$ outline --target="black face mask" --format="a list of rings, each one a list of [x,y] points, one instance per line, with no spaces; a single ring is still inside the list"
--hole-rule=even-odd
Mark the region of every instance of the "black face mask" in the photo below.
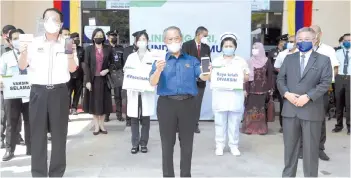
[[[103,38],[94,38],[94,42],[97,44],[102,44],[104,40]]]
[[[111,39],[111,43],[114,44],[118,43],[117,42],[117,38],[115,37],[114,37]]]
[[[80,44],[80,40],[74,40],[74,44],[76,44],[78,46]]]

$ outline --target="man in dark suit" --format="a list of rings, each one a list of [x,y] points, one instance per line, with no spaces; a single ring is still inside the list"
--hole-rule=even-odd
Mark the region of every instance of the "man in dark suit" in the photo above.
[[[201,26],[196,29],[195,35],[195,39],[185,42],[182,47],[182,51],[190,55],[196,57],[201,63],[201,57],[210,57],[211,51],[207,41],[208,31],[205,27]],[[202,79],[198,79],[197,83],[198,89],[198,94],[196,97],[196,108],[197,126],[195,132],[196,133],[200,133],[199,125],[199,121],[201,113],[201,109],[202,101],[206,85],[206,82],[201,80]]]
[[[138,31],[133,33],[132,36],[134,37],[134,41],[133,45],[129,46],[125,48],[124,47],[123,55],[123,59],[124,63],[126,62],[129,55],[136,51],[137,51],[136,40],[137,42],[136,37],[139,33],[140,32],[144,31],[145,32],[147,30],[141,30],[143,31]],[[131,119],[127,116],[126,111],[127,101],[127,97],[126,90],[122,90],[122,113],[124,113],[126,117],[126,126],[131,126]]]
[[[282,113],[283,121],[284,154],[285,166],[283,173],[283,177],[295,177],[298,163],[298,157],[300,150],[301,138],[303,141],[303,168],[305,177],[318,177],[319,147],[322,125],[324,118],[324,103],[323,96],[328,90],[332,80],[332,69],[329,57],[323,55],[313,51],[313,45],[316,41],[316,33],[312,28],[304,27],[298,31],[296,36],[297,46],[300,52],[295,53],[287,56],[284,61],[277,78],[277,84],[280,94],[285,97]]]

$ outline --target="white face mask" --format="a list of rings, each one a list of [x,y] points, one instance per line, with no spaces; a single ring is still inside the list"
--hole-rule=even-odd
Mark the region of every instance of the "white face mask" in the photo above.
[[[20,47],[19,43],[20,45],[19,40],[13,40],[12,43],[13,48],[17,49],[18,51],[19,49],[19,45]]]
[[[294,48],[294,43],[287,43],[287,46],[286,46],[288,50],[290,50]]]
[[[169,52],[174,53],[176,53],[180,51],[181,47],[181,43],[170,43],[172,44],[167,44],[167,49],[168,47]]]
[[[145,41],[138,41],[137,44],[137,48],[138,46],[139,50],[145,50],[147,47],[147,42]]]
[[[59,24],[57,24],[51,17],[44,23],[44,27],[46,31],[47,32],[51,34],[53,34],[59,32],[60,28],[61,28]]]
[[[252,55],[256,56],[257,55],[259,54],[259,49],[252,49]]]
[[[208,40],[207,37],[203,37],[202,39],[201,37],[201,43],[206,44],[208,44]]]

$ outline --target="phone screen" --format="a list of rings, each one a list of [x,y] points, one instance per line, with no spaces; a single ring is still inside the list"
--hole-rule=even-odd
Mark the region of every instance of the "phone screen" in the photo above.
[[[210,64],[210,58],[208,57],[205,57],[201,58],[201,60],[202,72],[205,73],[210,72],[209,66]]]
[[[73,39],[69,38],[66,38],[65,41],[65,54],[73,54]]]

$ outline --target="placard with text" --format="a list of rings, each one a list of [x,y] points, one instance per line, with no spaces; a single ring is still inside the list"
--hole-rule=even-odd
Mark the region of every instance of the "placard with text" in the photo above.
[[[28,79],[28,75],[15,75],[13,76],[4,76],[3,79],[3,83],[4,87],[3,89],[4,99],[10,99],[25,98],[29,98],[31,86]]]
[[[218,88],[216,89],[236,90],[243,90],[243,85],[244,77],[243,70],[237,67],[229,66],[213,66],[211,77],[211,88],[213,89]]]
[[[125,70],[123,84],[123,89],[137,91],[141,92],[145,92],[146,91],[151,92],[155,91],[155,87],[151,86],[149,79],[149,76],[151,69],[149,66],[145,65],[142,65],[137,68],[126,67]]]

